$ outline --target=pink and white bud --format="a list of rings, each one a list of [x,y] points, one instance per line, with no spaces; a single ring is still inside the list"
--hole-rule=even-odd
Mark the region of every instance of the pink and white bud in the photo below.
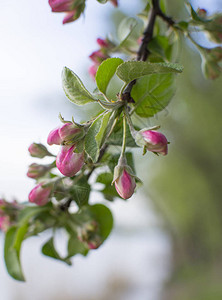
[[[30,178],[36,179],[41,177],[45,175],[51,168],[51,165],[41,165],[36,163],[32,163],[34,164],[31,164],[28,168],[27,176]]]
[[[74,0],[49,0],[49,4],[52,10],[52,12],[65,12],[73,10],[75,2],[77,1]]]
[[[52,156],[52,155],[43,144],[37,143],[33,143],[29,146],[28,150],[30,154],[32,157],[43,158],[46,156]]]
[[[50,145],[56,144],[54,145],[60,145],[62,142],[62,140],[60,136],[59,131],[60,127],[58,127],[56,128],[51,131],[50,132],[47,139],[47,143]]]
[[[56,159],[56,165],[59,170],[64,176],[71,177],[75,175],[82,167],[84,163],[84,153],[77,153],[73,152],[75,148],[75,145],[71,146],[62,146],[60,151]]]
[[[40,206],[42,206],[48,203],[50,195],[52,191],[53,186],[51,185],[46,185],[46,183],[40,183],[31,190],[28,197],[29,198],[29,202],[34,203]]]
[[[78,127],[74,124],[70,122],[71,123],[66,123],[61,127],[59,129],[59,135],[62,141],[68,141],[73,139],[82,133],[82,129]]]
[[[98,64],[99,64],[108,58],[109,58],[109,56],[105,54],[100,50],[96,50],[98,51],[95,51],[89,56],[92,61]]]
[[[159,153],[163,155],[167,155],[168,151],[168,142],[166,138],[163,134],[156,131],[147,129],[143,129],[138,132],[136,136],[136,140],[137,144],[141,146],[145,146],[147,150],[152,152]]]
[[[123,167],[121,172],[119,176],[115,181],[115,186],[116,190],[120,196],[121,197],[124,199],[126,199],[130,198],[133,194],[136,187],[135,178],[128,172],[127,172],[126,168]]]

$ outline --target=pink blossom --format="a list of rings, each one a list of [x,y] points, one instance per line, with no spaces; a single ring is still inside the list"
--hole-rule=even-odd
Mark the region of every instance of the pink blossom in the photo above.
[[[75,175],[82,167],[84,163],[84,153],[77,153],[73,152],[75,148],[75,145],[71,146],[62,146],[60,151],[56,159],[56,165],[60,172],[64,175],[68,177],[71,177]]]
[[[40,183],[31,190],[28,197],[30,202],[33,203],[38,204],[36,205],[42,206],[46,204],[49,200],[49,197],[51,193],[52,189],[52,185],[47,186],[43,186],[46,184],[44,183]]]
[[[65,12],[73,10],[73,5],[75,1],[76,0],[49,0],[49,4],[52,9],[52,12]]]
[[[51,131],[50,132],[47,139],[47,143],[50,145],[56,144],[54,145],[60,145],[62,142],[62,140],[59,134],[59,131],[60,127],[58,127],[56,128]]]
[[[124,199],[128,199],[129,198],[133,195],[136,185],[134,177],[127,172],[125,168],[124,167],[120,175],[115,181],[115,186],[116,190],[120,196]]]
[[[163,134],[156,131],[150,130],[142,130],[138,133],[140,133],[145,143],[146,149],[152,152],[162,153],[160,154],[165,155],[168,153],[168,142],[166,138]]]

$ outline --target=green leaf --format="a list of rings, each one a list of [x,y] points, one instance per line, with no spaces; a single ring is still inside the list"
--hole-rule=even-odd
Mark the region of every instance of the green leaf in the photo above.
[[[91,189],[86,176],[85,176],[81,178],[71,187],[70,193],[72,196],[74,200],[77,204],[80,207],[88,203],[89,196],[90,192]]]
[[[79,77],[72,71],[68,68],[64,67],[62,74],[63,89],[64,89],[66,95],[70,101],[78,105],[83,105],[90,102],[94,102],[97,101],[90,93],[85,87]]]
[[[25,281],[25,280],[21,266],[20,259],[20,250],[22,241],[27,230],[27,226],[22,227],[19,231],[19,233],[18,234],[18,229],[16,226],[12,226],[7,232],[5,237],[4,256],[6,267],[8,272],[10,276],[17,280],[21,281]]]
[[[90,206],[88,209],[92,214],[96,221],[98,222],[100,231],[100,235],[103,241],[108,237],[112,229],[113,225],[113,218],[110,210],[105,206],[101,204],[95,204],[97,205]]]
[[[99,90],[104,94],[106,94],[106,91],[109,83],[111,79],[114,75],[118,66],[123,63],[123,60],[119,58],[109,58],[104,61],[100,65],[97,71],[96,76],[96,82]]]
[[[85,150],[94,163],[96,163],[98,159],[100,151],[100,148],[104,140],[105,135],[106,135],[108,123],[109,123],[112,112],[109,111],[97,117],[91,125],[86,135],[85,140]]]
[[[55,248],[54,243],[53,237],[52,237],[43,245],[42,249],[42,253],[45,255],[50,257],[64,262],[68,264],[69,265],[71,265],[72,264],[69,258],[63,258],[60,256]]]
[[[117,76],[128,84],[130,82],[135,79],[137,79],[144,76],[157,73],[181,73],[183,69],[182,65],[171,63],[152,63],[140,61],[129,61],[124,63],[123,63],[118,67],[116,72]]]
[[[108,0],[96,0],[100,3],[103,4],[107,3]]]
[[[126,17],[128,18],[124,18],[122,22],[120,24],[118,28],[117,35],[121,45],[125,42],[132,33],[138,23],[136,19],[131,17]]]
[[[68,254],[67,258],[69,258],[77,254],[83,254],[81,255],[86,256],[88,253],[88,249],[84,244],[84,243],[80,241],[77,237],[77,235],[70,235],[70,237],[68,243]]]
[[[101,194],[102,192],[106,200],[111,201],[113,201],[115,196],[116,197],[119,198],[119,196],[113,184],[112,186],[111,184],[113,180],[113,174],[111,173],[105,172],[107,173],[103,173],[99,174],[96,180],[96,182],[104,184],[104,186],[102,190],[100,190]]]
[[[108,139],[107,140],[107,144],[109,145],[122,146],[123,134],[123,127],[122,125],[123,123],[121,119],[116,125],[112,133]],[[128,125],[127,123],[126,130],[126,146],[129,147],[138,147],[138,146],[135,142],[135,141],[131,135],[130,130]]]
[[[145,118],[153,116],[162,110],[167,106],[174,95],[175,91],[174,78],[174,74],[156,74],[148,76],[138,79],[132,90],[131,95],[135,101],[135,105],[136,109],[135,112],[141,117],[145,117]]]

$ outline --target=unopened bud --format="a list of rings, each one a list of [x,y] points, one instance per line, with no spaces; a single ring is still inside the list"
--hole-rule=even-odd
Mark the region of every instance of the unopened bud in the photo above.
[[[50,145],[56,144],[54,145],[60,145],[62,142],[62,140],[60,136],[59,131],[60,127],[58,127],[56,128],[51,131],[50,132],[47,139],[47,143]]]
[[[75,148],[75,145],[71,146],[62,146],[60,151],[56,159],[56,165],[59,170],[64,176],[71,177],[75,175],[82,167],[84,163],[84,153],[77,153],[73,152]]]
[[[84,130],[76,125],[70,122],[71,123],[66,123],[60,128],[59,129],[59,135],[62,141],[69,141],[79,137],[84,134]]]
[[[63,12],[72,11],[74,7],[74,5],[76,1],[77,0],[49,0],[49,4],[52,10],[52,12]]]
[[[104,53],[100,50],[96,50],[98,51],[95,51],[89,56],[92,61],[98,64],[99,64],[108,58],[110,57]]]
[[[42,206],[46,204],[49,200],[49,198],[53,188],[53,185],[51,184],[47,184],[43,182],[34,187],[30,192],[28,198],[29,198],[29,202],[34,203],[40,206]]]
[[[140,146],[145,146],[145,148],[149,151],[156,153],[161,153],[159,154],[166,155],[168,152],[168,142],[166,138],[163,134],[156,131],[147,129],[142,129],[144,130],[140,130],[136,135],[136,143]]]
[[[120,172],[119,176],[115,179],[115,186],[116,190],[120,196],[121,197],[124,199],[126,199],[130,198],[133,194],[136,187],[135,179],[128,171],[127,173],[127,169],[123,167]],[[117,165],[116,169],[118,167]]]
[[[45,175],[51,168],[51,165],[42,165],[35,163],[34,163],[30,165],[28,169],[27,176],[30,178],[36,179],[41,177]]]
[[[43,158],[46,156],[52,156],[52,155],[43,144],[37,143],[33,143],[29,146],[28,150],[30,153],[30,154],[32,157]]]

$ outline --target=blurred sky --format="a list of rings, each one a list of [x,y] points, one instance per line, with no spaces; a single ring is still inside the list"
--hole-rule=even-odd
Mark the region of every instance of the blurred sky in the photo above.
[[[74,106],[69,105],[64,95],[61,84],[61,73],[63,66],[68,66],[84,80],[87,76],[87,72],[90,62],[87,58],[90,53],[97,49],[96,38],[105,36],[110,25],[109,23],[110,13],[115,10],[111,4],[101,5],[94,0],[87,1],[87,7],[85,17],[74,23],[62,26],[63,14],[52,14],[47,1],[8,0],[1,3],[0,20],[1,53],[0,58],[0,110],[1,114],[0,121],[1,152],[0,159],[0,197],[4,196],[10,200],[14,197],[22,201],[27,200],[27,196],[34,184],[32,180],[26,177],[27,167],[34,160],[28,156],[27,148],[33,141],[45,143],[49,131],[58,125],[59,121],[57,117],[59,112],[68,120],[73,114],[78,121],[82,115],[75,115]],[[134,270],[147,279],[141,283],[145,288],[144,298],[137,298],[132,295],[132,299],[148,300],[146,291],[151,283],[150,300],[154,300],[154,293],[158,294],[156,282],[159,284],[169,270],[169,266],[162,268],[163,260],[169,261],[170,253],[169,241],[165,234],[155,229],[149,233],[145,232],[139,237],[121,237],[117,235],[106,242],[108,251],[104,252],[104,245],[96,254],[90,255],[88,259],[79,258],[75,268],[69,268],[39,255],[39,241],[32,239],[25,248],[23,256],[26,274],[30,281],[25,288],[23,284],[15,282],[7,277],[1,257],[0,266],[0,284],[2,299],[7,300],[14,300],[13,287],[21,294],[23,299],[49,299],[43,297],[47,289],[49,269],[51,278],[56,281],[58,271],[66,278],[62,285],[72,294],[72,276],[79,276],[90,269],[88,281],[98,289],[99,279],[94,284],[92,270],[97,268],[102,269],[107,264],[106,256],[110,261],[111,266],[116,259],[120,266],[125,266],[129,274]],[[152,212],[144,212],[143,206],[135,212],[135,203],[132,198],[127,204],[118,202],[112,207],[115,214],[121,216],[122,223],[126,225],[153,226],[158,223]],[[120,0],[120,9],[133,16],[143,8],[134,0]],[[195,9],[197,6],[206,7],[211,13],[216,7],[221,8],[221,0],[202,0],[193,2]],[[42,294],[32,297],[33,290],[42,290]],[[131,250],[127,256],[124,251],[124,244]],[[32,285],[43,274],[39,284]],[[148,259],[147,264],[143,266],[144,256]],[[135,215],[133,223],[131,216],[133,211]],[[93,87],[93,83],[88,82],[88,87]],[[134,255],[134,259],[129,264],[129,259]],[[82,286],[77,281],[73,286]],[[155,260],[160,262],[158,270],[158,263],[154,265]],[[80,276],[80,282],[85,277]],[[97,266],[101,258],[102,263]],[[34,267],[37,260],[38,267]],[[103,277],[103,270],[99,274]],[[152,211],[151,207],[147,210]]]

